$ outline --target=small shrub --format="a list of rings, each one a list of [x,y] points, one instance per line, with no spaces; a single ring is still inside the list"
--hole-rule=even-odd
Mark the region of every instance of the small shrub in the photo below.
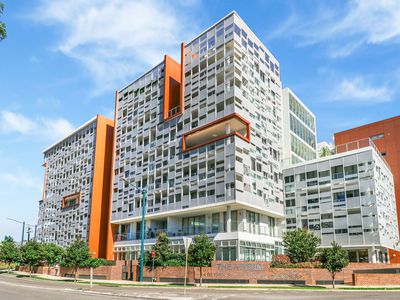
[[[279,254],[277,255],[273,255],[272,257],[272,261],[271,266],[272,264],[277,265],[285,265],[290,263],[290,259],[288,255],[283,254]]]

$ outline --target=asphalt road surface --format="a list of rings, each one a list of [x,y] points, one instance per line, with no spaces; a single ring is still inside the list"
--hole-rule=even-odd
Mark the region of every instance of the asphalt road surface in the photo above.
[[[326,300],[335,299],[400,299],[400,291],[335,291],[329,290],[325,291],[307,290],[281,290],[247,289],[217,289],[195,288],[188,289],[186,297],[183,294],[183,288],[163,287],[116,287],[94,286],[91,291],[88,285],[65,282],[58,282],[24,278],[16,278],[15,276],[6,274],[0,274],[0,300],[25,300],[36,299],[45,300],[66,299],[71,300],[102,299],[106,300],[137,299],[194,299],[237,299],[241,300],[264,299],[322,299]]]

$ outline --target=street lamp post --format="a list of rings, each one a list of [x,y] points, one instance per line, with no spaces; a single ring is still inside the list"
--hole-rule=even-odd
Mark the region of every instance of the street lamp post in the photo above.
[[[140,266],[139,281],[143,283],[143,278],[144,258],[144,249],[145,229],[145,224],[146,204],[147,190],[144,188],[139,188],[134,185],[126,179],[122,177],[120,177],[124,182],[131,186],[135,188],[135,190],[142,193],[142,212],[141,233],[141,249],[140,262]]]
[[[144,247],[145,227],[145,223],[146,203],[146,190],[144,189],[142,189],[142,214],[141,233],[141,247],[140,266],[140,282],[143,282],[143,274],[144,256]]]

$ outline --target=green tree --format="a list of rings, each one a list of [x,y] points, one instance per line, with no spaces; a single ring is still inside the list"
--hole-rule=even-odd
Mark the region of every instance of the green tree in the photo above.
[[[331,150],[328,147],[324,146],[320,151],[319,155],[321,156],[319,157],[325,157],[329,156],[333,154]]]
[[[10,273],[10,268],[11,264],[18,262],[19,258],[19,250],[15,242],[11,236],[5,236],[5,238],[0,244],[0,261],[1,261],[7,264],[8,273],[9,271]]]
[[[311,232],[307,230],[303,229],[295,229],[297,230],[287,232],[283,238],[283,245],[285,249],[286,254],[289,256],[292,263],[304,262],[308,261],[315,256],[317,252],[317,248],[320,243],[320,239]]]
[[[50,267],[54,267],[56,264],[60,264],[62,260],[65,250],[61,247],[53,243],[49,243],[47,244],[43,244],[43,257],[49,268],[48,270],[50,271]]]
[[[156,244],[152,246],[151,252],[147,252],[146,252],[145,256],[145,260],[144,262],[146,266],[151,267],[153,262],[153,258],[151,257],[151,253],[153,251],[155,252],[154,265],[155,267],[176,266],[180,266],[184,265],[184,255],[180,253],[175,253],[172,251],[170,239],[166,235],[165,233],[160,233],[157,239]]]
[[[29,272],[30,276],[31,276],[33,268],[39,266],[40,264],[44,259],[43,250],[43,245],[33,240],[30,240],[25,243],[20,249],[21,256],[21,260],[22,264],[27,265],[29,268]]]
[[[91,257],[85,262],[84,266],[88,268],[92,268],[95,269],[101,266],[108,265],[110,265],[110,263],[106,260],[102,258],[97,258]]]
[[[73,268],[75,281],[77,281],[77,272],[79,268],[88,267],[88,262],[91,258],[90,249],[83,240],[77,239],[66,249],[62,261],[62,266]]]
[[[7,37],[6,26],[4,22],[0,21],[0,41],[6,38]],[[0,17],[3,13],[4,9],[4,5],[1,1],[0,3]]]
[[[194,238],[192,243],[189,248],[188,253],[188,264],[191,266],[195,266],[200,268],[200,287],[202,284],[203,271],[202,268],[204,267],[208,267],[214,259],[215,254],[216,250],[216,246],[212,243],[206,234],[202,233]]]
[[[331,248],[324,248],[320,254],[320,261],[323,268],[327,269],[330,273],[332,278],[332,284],[335,289],[335,275],[339,272],[349,264],[348,252],[336,243],[336,242],[332,242]]]

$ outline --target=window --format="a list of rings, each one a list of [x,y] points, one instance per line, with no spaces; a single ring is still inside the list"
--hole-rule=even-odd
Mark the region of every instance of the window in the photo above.
[[[220,223],[220,213],[213,213],[212,216],[212,233],[218,233],[219,231],[220,225],[219,227]]]
[[[330,171],[328,170],[324,171],[320,171],[319,173],[319,177],[326,177],[330,175]]]
[[[308,172],[307,173],[307,179],[309,179],[316,178],[317,176],[317,171],[310,171]]]
[[[379,133],[381,134],[374,135],[370,137],[371,140],[375,140],[379,139],[384,138],[385,134],[384,136],[384,133]]]
[[[69,208],[74,207],[80,204],[80,193],[76,193],[74,194],[68,195],[64,197],[63,196],[62,203],[62,208],[65,209]]]
[[[205,232],[205,215],[201,215],[201,216],[192,217],[182,218],[182,228],[185,235],[193,235],[203,233]]]
[[[343,178],[343,167],[341,164],[340,166],[336,166],[331,168],[332,178],[333,179],[338,179]]]
[[[338,193],[333,193],[333,201],[336,202],[341,202],[345,201],[345,193],[343,192],[336,192]]]
[[[348,175],[358,174],[356,173],[358,172],[357,165],[350,165],[352,166],[347,166],[344,168],[345,172],[346,177]]]
[[[293,175],[291,176],[286,176],[285,179],[285,183],[290,183],[294,182],[294,176]]]
[[[346,191],[346,198],[358,197],[359,195],[359,190],[358,189],[354,190]]]
[[[295,206],[295,199],[290,199],[292,200],[286,200],[286,207],[291,207]]]

